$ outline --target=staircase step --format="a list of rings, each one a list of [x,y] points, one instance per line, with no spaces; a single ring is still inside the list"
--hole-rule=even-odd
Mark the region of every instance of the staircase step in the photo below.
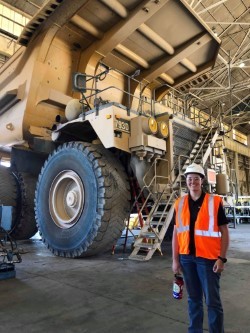
[[[168,212],[163,213],[162,211],[156,211],[158,212],[154,212],[152,216],[152,218],[157,217],[162,217],[160,216],[166,217],[168,214]]]
[[[151,258],[155,252],[155,251],[159,251],[162,256],[162,253],[160,247],[157,247],[157,248],[146,250],[139,248],[135,248],[131,254],[128,258],[128,259],[133,260],[142,261],[146,261],[150,259],[152,259]]]
[[[157,239],[158,238],[154,232],[142,232],[140,235],[140,237],[145,238],[153,239]]]
[[[160,227],[158,226],[162,226],[166,223],[164,221],[158,222],[160,221],[151,221],[150,224],[150,226],[154,228],[155,226]]]
[[[152,249],[156,248],[158,244],[157,242],[157,244],[155,243],[138,242],[137,244],[137,241],[141,241],[137,239],[134,244],[134,248],[137,249]]]
[[[151,215],[151,217],[152,218],[153,217],[157,217],[163,215],[163,211],[159,210],[155,212]],[[149,218],[150,217],[150,215],[142,215],[142,216],[145,220]],[[167,210],[164,214],[164,216],[167,215],[168,211]]]

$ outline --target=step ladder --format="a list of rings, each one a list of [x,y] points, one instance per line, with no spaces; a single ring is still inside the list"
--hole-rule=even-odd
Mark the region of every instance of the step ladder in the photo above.
[[[138,237],[135,241],[133,250],[129,257],[130,260],[146,261],[152,258],[153,255],[157,249],[162,256],[161,245],[163,240],[171,221],[173,213],[174,206],[174,202],[176,198],[173,191],[166,203],[166,199],[162,200],[162,196],[164,192],[162,192],[158,200],[154,204]]]
[[[172,218],[174,206],[174,202],[177,196],[168,183],[162,184],[157,182],[158,175],[155,173],[149,185],[145,185],[142,191],[143,193],[146,189],[149,193],[145,200],[144,205],[141,209],[142,212],[145,205],[151,204],[150,210],[147,215],[143,215],[145,222],[139,234],[134,243],[134,248],[129,257],[130,260],[145,261],[149,260],[157,250],[162,255],[161,244],[169,226]],[[155,166],[161,158],[157,158],[151,166],[156,170]]]

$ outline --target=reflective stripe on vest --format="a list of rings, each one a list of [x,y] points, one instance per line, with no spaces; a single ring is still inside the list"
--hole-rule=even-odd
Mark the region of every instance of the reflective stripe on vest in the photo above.
[[[220,238],[221,237],[221,233],[214,230],[215,219],[214,218],[214,197],[211,195],[209,195],[208,202],[209,223],[209,225],[208,230],[195,230],[195,235],[209,237],[216,237]],[[181,213],[183,208],[185,198],[187,198],[187,194],[186,196],[181,197],[178,206],[178,216],[179,226],[177,229],[177,233],[185,232],[190,230],[189,225],[184,227],[183,222],[183,221],[181,217]]]
[[[189,225],[185,226],[184,227],[183,221],[181,217],[181,213],[183,208],[185,197],[186,197],[188,196],[183,196],[182,198],[181,196],[178,206],[178,215],[179,227],[177,227],[177,233],[186,232],[184,231],[189,231],[190,229]]]
[[[209,221],[209,226],[208,231],[202,230],[195,230],[195,235],[213,237],[221,237],[221,233],[219,232],[215,232],[214,229],[214,225],[215,221],[214,216],[214,197],[211,195],[209,195],[208,202]]]

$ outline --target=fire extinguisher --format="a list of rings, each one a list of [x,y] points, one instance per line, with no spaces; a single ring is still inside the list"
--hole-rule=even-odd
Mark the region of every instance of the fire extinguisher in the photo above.
[[[182,299],[183,294],[183,290],[184,282],[183,277],[179,274],[175,274],[173,284],[173,297],[176,299]]]

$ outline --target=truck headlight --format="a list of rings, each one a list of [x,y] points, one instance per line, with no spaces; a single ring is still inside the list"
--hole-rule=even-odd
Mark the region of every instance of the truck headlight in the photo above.
[[[144,118],[143,121],[143,132],[147,134],[156,134],[158,129],[158,126],[156,120],[152,117],[148,118]]]
[[[169,134],[169,132],[168,127],[166,122],[162,121],[160,122],[158,122],[158,133],[157,133],[158,135],[157,136],[161,138],[167,138]]]

